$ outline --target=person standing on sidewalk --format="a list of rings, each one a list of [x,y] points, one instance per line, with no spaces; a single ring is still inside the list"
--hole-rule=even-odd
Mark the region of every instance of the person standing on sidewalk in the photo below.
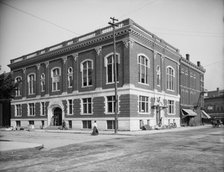
[[[99,133],[97,128],[97,124],[96,121],[94,121],[92,134],[90,135],[98,135]]]

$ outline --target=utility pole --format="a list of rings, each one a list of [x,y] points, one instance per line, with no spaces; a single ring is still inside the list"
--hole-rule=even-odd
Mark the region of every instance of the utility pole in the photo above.
[[[115,108],[114,106],[115,110],[114,108],[115,112],[115,131],[114,129],[115,134],[117,134],[118,128],[118,105],[117,90],[117,64],[116,49],[115,31],[115,27],[116,27],[119,25],[114,22],[119,20],[114,18],[115,17],[111,17],[109,18],[113,21],[112,22],[108,22],[108,24],[110,24],[113,28],[113,44],[114,54],[113,52],[114,56],[113,54],[114,60],[114,82],[115,86],[114,84],[115,90]]]

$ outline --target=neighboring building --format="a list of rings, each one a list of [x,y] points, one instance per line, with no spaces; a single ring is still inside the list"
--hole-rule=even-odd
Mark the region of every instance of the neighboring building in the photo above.
[[[219,90],[219,88],[217,88],[217,90],[212,91],[208,91],[207,93],[204,102],[205,100],[205,111],[213,118],[222,120],[224,123],[224,90]]]
[[[188,125],[200,125],[202,121],[201,118],[202,118],[202,114],[201,110],[204,106],[204,76],[205,70],[198,60],[197,65],[193,64],[190,60],[190,55],[186,53],[186,58],[182,57],[181,56],[180,63],[180,98],[180,113],[181,121],[183,125],[187,124]]]
[[[15,81],[23,80],[16,93],[16,97],[12,102],[12,115],[11,124],[14,126],[26,126],[33,123],[36,127],[54,125],[59,126],[63,119],[70,128],[79,129],[92,129],[92,124],[96,119],[99,130],[106,130],[114,129],[114,81],[113,36],[112,27],[109,26],[90,33],[35,52],[12,60],[9,66],[13,72]],[[116,49],[118,73],[118,130],[139,130],[145,124],[152,126],[158,125],[160,122],[167,125],[174,122],[180,127],[179,65],[181,56],[178,49],[177,49],[143,28],[130,19],[118,23],[119,27],[116,30]]]

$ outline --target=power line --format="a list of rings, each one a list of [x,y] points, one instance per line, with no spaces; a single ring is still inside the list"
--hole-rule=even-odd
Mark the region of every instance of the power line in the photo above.
[[[31,13],[18,8],[8,4],[4,2],[0,1],[0,3],[4,4],[4,5],[9,7],[15,10],[25,14],[34,17],[32,18],[36,18],[47,23],[57,27],[68,32],[78,35],[81,35],[71,30],[59,25],[48,20],[35,15]]]
[[[134,13],[140,10],[141,9],[145,8],[147,6],[155,2],[156,0],[152,0],[152,1],[146,3],[140,7],[139,8],[132,10],[126,13],[125,13],[119,17],[117,18],[123,18],[124,16],[130,15],[130,13]],[[157,1],[158,1],[158,0]]]

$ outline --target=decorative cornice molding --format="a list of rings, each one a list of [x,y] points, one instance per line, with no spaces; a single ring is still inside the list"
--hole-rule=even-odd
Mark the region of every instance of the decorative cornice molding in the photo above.
[[[49,61],[46,61],[45,64],[45,65],[47,69],[49,65]]]
[[[95,48],[97,55],[101,55],[100,54],[102,51],[102,46],[99,46],[95,47]]]
[[[78,53],[74,53],[73,56],[75,62],[76,62],[78,57]]]
[[[38,71],[40,68],[40,64],[36,64]]]
[[[135,40],[130,39],[126,39],[124,40],[123,41],[123,42],[126,48],[129,48],[127,47],[132,48],[133,47],[134,41]]]
[[[67,61],[67,56],[63,56],[65,57],[62,57],[64,65]]]

